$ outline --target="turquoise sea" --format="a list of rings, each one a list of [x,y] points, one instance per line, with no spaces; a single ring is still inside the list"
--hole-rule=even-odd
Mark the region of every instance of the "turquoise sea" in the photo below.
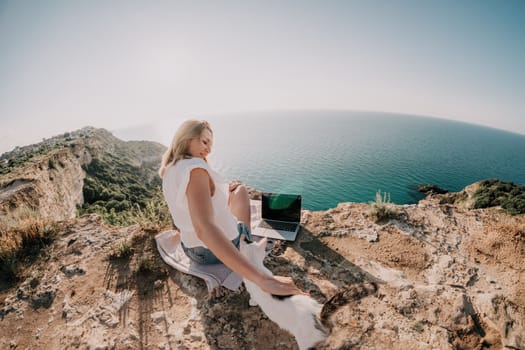
[[[422,197],[414,187],[418,184],[434,184],[451,191],[457,191],[476,181],[489,178],[495,178],[520,184],[525,184],[525,136],[495,129],[442,119],[393,114],[358,112],[311,111],[307,112],[279,112],[250,114],[209,119],[215,132],[215,146],[209,162],[228,179],[238,179],[260,190],[274,192],[303,194],[303,207],[313,210],[322,210],[334,207],[340,202],[368,202],[374,200],[377,190],[389,192],[393,202],[399,204],[415,203]]]

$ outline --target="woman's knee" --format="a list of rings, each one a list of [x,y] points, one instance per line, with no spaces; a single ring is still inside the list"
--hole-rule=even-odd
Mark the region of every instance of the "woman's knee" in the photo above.
[[[249,196],[247,188],[244,185],[240,184],[232,191],[230,193],[230,201],[233,199],[237,201],[240,200],[249,200]]]
[[[250,206],[250,200],[249,195],[247,187],[241,184],[231,192],[230,196],[229,205],[231,210],[238,220],[244,223],[250,228],[250,219],[251,215]]]
[[[244,196],[248,196],[248,191],[244,184],[239,184],[235,190],[233,191],[239,195]]]

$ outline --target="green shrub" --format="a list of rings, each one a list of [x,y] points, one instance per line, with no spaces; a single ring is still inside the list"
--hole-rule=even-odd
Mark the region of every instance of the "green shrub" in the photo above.
[[[134,224],[134,221],[130,212],[126,211],[122,211],[122,212],[117,211],[113,208],[109,208],[111,209],[108,212],[106,209],[104,214],[103,212],[102,218],[108,223],[115,226],[128,226]]]
[[[412,329],[419,333],[422,333],[424,330],[426,321],[417,321],[412,327]]]
[[[48,163],[48,168],[51,169],[55,169],[57,168],[55,162],[52,158],[49,158]]]
[[[160,189],[160,179],[154,170],[147,167],[138,167],[131,164],[122,159],[109,154],[102,157],[93,159],[91,163],[83,166],[86,173],[83,190],[84,204],[78,211],[79,216],[86,213],[99,213],[107,223],[120,226],[138,223],[143,227],[155,228],[154,221],[159,219],[161,223],[166,221],[165,214],[169,214],[161,196]]]
[[[525,213],[525,190],[522,189],[522,192],[518,194],[512,195],[512,194],[503,202],[502,207],[504,209],[510,214],[513,215],[521,214]]]
[[[122,259],[129,258],[134,252],[134,250],[130,242],[126,240],[121,242],[115,247],[112,250],[109,256],[110,258],[115,259]]]
[[[137,205],[134,217],[135,222],[144,230],[149,231],[159,231],[163,228],[168,227],[173,225],[171,215],[165,201],[164,200],[160,192],[147,203],[144,209]]]
[[[155,266],[154,259],[152,255],[148,253],[145,253],[138,258],[137,267],[137,271],[143,273],[154,272],[155,270]]]
[[[508,213],[514,215],[525,213],[525,186],[518,186],[511,182],[505,182],[495,179],[481,181],[480,187],[474,194],[472,208],[475,209],[492,207],[496,206],[500,206]]]

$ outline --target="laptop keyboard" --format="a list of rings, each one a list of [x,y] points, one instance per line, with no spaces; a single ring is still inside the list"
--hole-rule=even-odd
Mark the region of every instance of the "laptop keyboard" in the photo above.
[[[296,228],[298,224],[297,223],[293,223],[281,222],[271,221],[261,220],[259,226],[263,228],[278,230],[291,231],[295,231]]]

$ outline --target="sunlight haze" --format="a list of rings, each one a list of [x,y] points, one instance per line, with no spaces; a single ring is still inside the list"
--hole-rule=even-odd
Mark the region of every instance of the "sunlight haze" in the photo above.
[[[521,1],[140,1],[0,1],[0,153],[21,145],[37,142],[43,138],[89,125],[114,130],[158,124],[169,127],[170,122],[190,117],[272,110],[363,110],[412,114],[464,121],[525,134],[525,71],[522,66],[525,61],[525,2]]]

